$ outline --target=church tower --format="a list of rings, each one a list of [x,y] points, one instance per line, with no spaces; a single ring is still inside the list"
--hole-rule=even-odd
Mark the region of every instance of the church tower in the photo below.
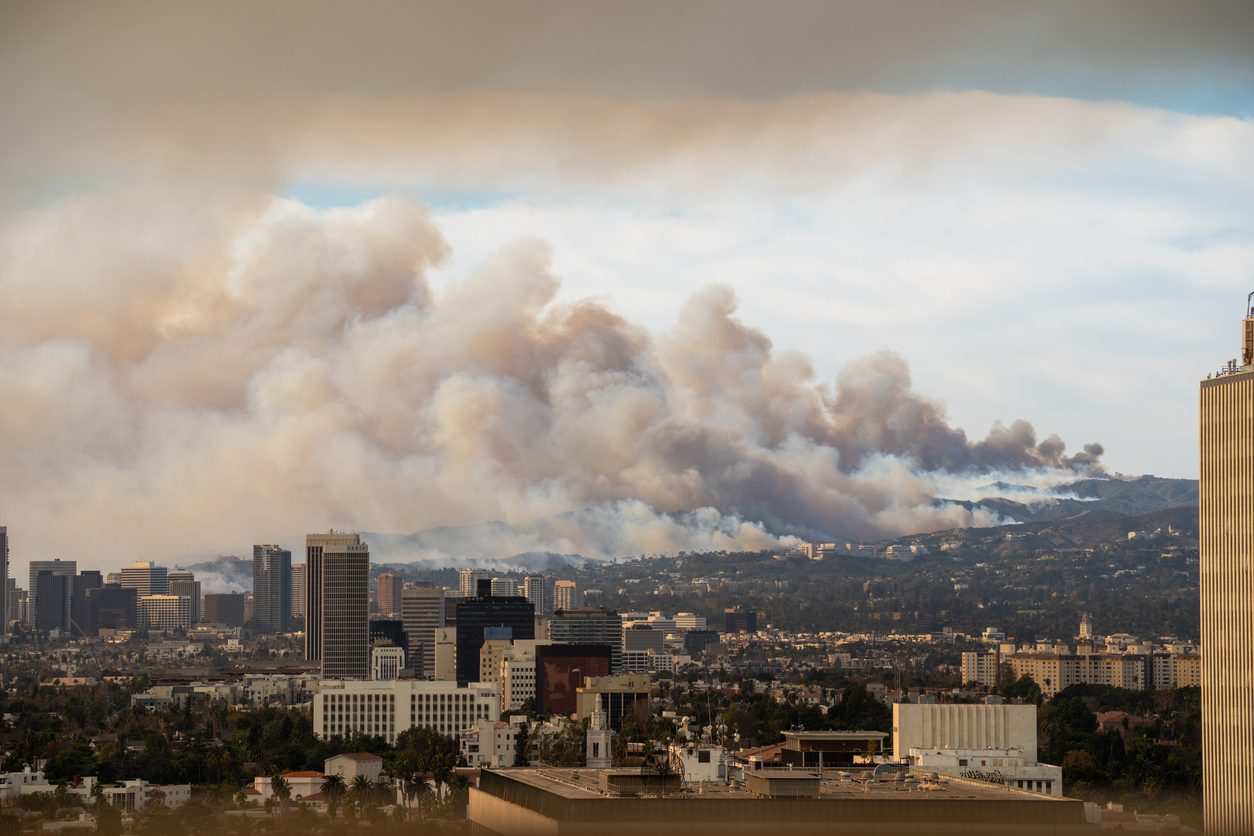
[[[596,708],[591,715],[586,738],[586,767],[594,769],[606,769],[612,767],[612,733],[607,727],[607,719],[603,710],[602,695],[598,695]]]

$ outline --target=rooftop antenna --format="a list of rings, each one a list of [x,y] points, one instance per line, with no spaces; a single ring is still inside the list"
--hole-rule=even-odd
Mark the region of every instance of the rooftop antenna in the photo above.
[[[1242,357],[1242,369],[1248,369],[1254,365],[1254,306],[1254,290],[1247,297],[1246,316],[1243,322]]]

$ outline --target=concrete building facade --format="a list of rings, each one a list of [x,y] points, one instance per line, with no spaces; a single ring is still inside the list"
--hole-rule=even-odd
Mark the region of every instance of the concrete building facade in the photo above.
[[[382,614],[388,616],[401,615],[401,594],[403,586],[403,579],[399,574],[391,572],[383,572],[376,575],[376,599],[378,611]]]
[[[392,680],[399,679],[402,670],[406,663],[406,654],[403,648],[393,645],[382,645],[371,648],[371,670],[370,679],[375,680]]]
[[[141,595],[137,597],[139,625],[146,629],[156,631],[185,631],[191,627],[191,599],[187,596],[164,594],[160,595]]]
[[[553,607],[555,612],[579,609],[582,605],[576,581],[560,580],[554,584]]]
[[[1254,310],[1247,307],[1242,325],[1240,361],[1230,361],[1218,375],[1200,382],[1200,519],[1201,663],[1203,804],[1205,831],[1215,834],[1240,834],[1254,832],[1254,685],[1254,601],[1250,581],[1254,552]]]

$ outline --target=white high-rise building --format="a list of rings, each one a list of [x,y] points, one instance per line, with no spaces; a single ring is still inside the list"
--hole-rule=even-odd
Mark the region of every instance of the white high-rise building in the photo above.
[[[501,700],[501,711],[517,711],[529,700],[535,701],[536,695],[536,661],[534,647],[529,654],[526,651],[507,653],[501,662],[500,681],[502,691]]]
[[[555,583],[554,590],[554,611],[575,610],[580,608],[581,604],[576,581],[560,580]]]
[[[333,532],[307,535],[306,552],[306,619],[305,642],[307,660],[321,662],[323,676],[327,678],[366,679],[370,673],[369,614],[369,548],[356,533]]]
[[[189,596],[181,595],[160,594],[137,596],[138,623],[149,630],[156,631],[166,631],[187,630],[192,624],[192,602]]]
[[[391,745],[400,733],[412,727],[428,728],[451,737],[478,722],[499,717],[499,686],[474,683],[461,688],[454,682],[401,679],[386,681],[323,681],[313,697],[313,730],[322,740],[357,734],[383,737]]]
[[[526,576],[523,582],[522,594],[535,608],[536,615],[544,615],[548,613],[546,590],[546,580],[544,576]]]
[[[1246,834],[1254,832],[1254,678],[1254,599],[1249,579],[1254,562],[1254,408],[1254,309],[1247,309],[1242,328],[1241,357],[1200,383],[1200,529],[1202,779],[1204,827],[1207,834]]]
[[[975,652],[969,651],[961,653],[961,677],[964,684],[974,682],[992,687],[997,685],[999,655],[995,652]]]

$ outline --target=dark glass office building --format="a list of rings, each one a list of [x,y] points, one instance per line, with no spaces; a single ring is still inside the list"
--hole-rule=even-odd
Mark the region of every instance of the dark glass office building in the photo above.
[[[458,600],[456,620],[456,677],[459,684],[479,681],[480,651],[487,631],[491,630],[494,638],[509,638],[515,640],[535,639],[535,607],[523,596],[492,596],[480,583],[480,596]]]
[[[258,632],[270,634],[287,632],[291,627],[292,608],[291,551],[276,545],[255,545],[253,556],[253,622]]]

